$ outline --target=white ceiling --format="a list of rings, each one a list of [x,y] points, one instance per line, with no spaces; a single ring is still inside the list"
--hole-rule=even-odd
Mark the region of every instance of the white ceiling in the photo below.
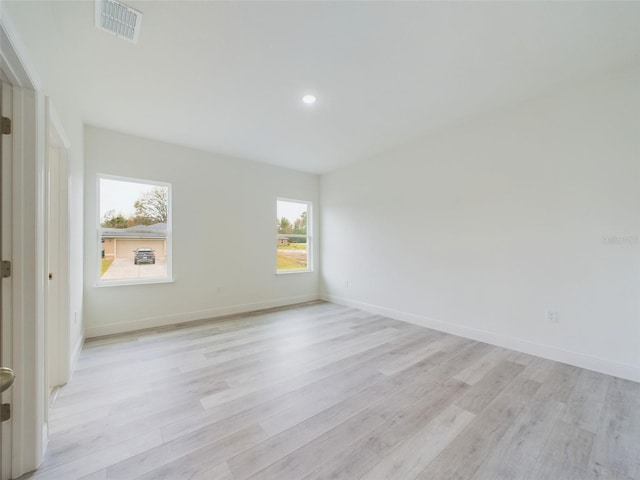
[[[323,2],[250,2],[124,1],[143,13],[142,29],[136,45],[94,28],[94,2],[2,2],[19,32],[22,28],[42,74],[53,90],[70,89],[85,122],[137,135],[310,172],[323,173],[368,156],[425,132],[508,106],[586,78],[637,65],[640,58],[640,2],[567,3]],[[314,107],[304,106],[299,99],[309,91],[319,98]]]

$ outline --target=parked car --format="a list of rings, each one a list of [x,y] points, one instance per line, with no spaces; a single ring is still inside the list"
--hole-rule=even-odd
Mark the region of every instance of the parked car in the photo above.
[[[155,254],[153,249],[149,248],[139,248],[134,251],[134,264],[147,263],[155,264]]]

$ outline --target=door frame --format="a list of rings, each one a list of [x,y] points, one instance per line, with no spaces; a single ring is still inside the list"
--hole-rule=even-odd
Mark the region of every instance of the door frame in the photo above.
[[[57,282],[56,308],[52,318],[47,318],[45,329],[47,340],[47,361],[50,365],[47,374],[48,387],[62,386],[70,380],[72,367],[70,336],[71,321],[70,317],[69,248],[69,192],[68,151],[70,144],[49,97],[45,97],[46,138],[48,142],[45,154],[47,212],[46,245],[46,257],[47,273],[54,273],[53,281]],[[49,230],[50,199],[51,195],[56,195],[58,208],[58,227],[55,239]],[[51,254],[57,257],[57,271],[53,272],[49,269]],[[51,290],[47,289],[45,317],[50,314],[49,303],[52,299],[48,297]],[[57,157],[55,162],[49,157],[54,149]]]
[[[13,85],[12,152],[12,259],[13,268],[11,301],[12,305],[12,365],[16,375],[16,380],[12,388],[11,475],[17,477],[38,467],[42,461],[48,438],[48,426],[46,421],[47,405],[44,308],[45,292],[45,162],[46,140],[44,133],[46,128],[44,102],[41,83],[21,52],[25,49],[14,40],[20,37],[4,15],[0,20],[0,69],[4,78]]]
[[[0,220],[2,224],[2,234],[0,250],[3,260],[12,258],[11,232],[12,226],[11,210],[12,190],[12,161],[12,136],[0,134],[1,161],[0,166],[1,171],[0,180],[2,184],[0,208],[1,209]],[[12,279],[10,278],[0,279],[1,286],[0,291],[1,298],[0,303],[1,312],[0,331],[0,365],[4,367],[13,367],[12,346]],[[0,480],[6,480],[11,478],[12,427],[12,421],[11,419],[0,423]],[[0,114],[13,118],[13,86],[7,82],[4,75],[0,75],[0,94],[2,98],[0,102]],[[0,395],[1,403],[13,404],[13,388],[7,390]]]

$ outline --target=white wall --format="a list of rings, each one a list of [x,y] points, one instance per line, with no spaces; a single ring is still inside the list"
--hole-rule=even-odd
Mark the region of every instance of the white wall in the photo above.
[[[321,177],[323,297],[427,326],[629,378],[640,379],[640,68],[594,81],[502,113],[427,136],[373,158]],[[559,324],[547,322],[546,310],[558,310]]]
[[[319,298],[319,276],[317,264],[314,273],[276,275],[276,197],[282,197],[312,201],[315,213],[319,211],[319,176],[222,156],[88,126],[85,130],[85,308],[86,336],[93,336],[210,317],[225,314],[305,301]],[[97,287],[98,265],[96,258],[96,217],[97,205],[96,180],[98,173],[166,182],[172,185],[173,266],[174,282],[161,284]]]

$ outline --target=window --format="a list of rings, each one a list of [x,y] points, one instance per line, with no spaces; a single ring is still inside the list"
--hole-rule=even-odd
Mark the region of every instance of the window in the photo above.
[[[277,264],[277,273],[312,272],[311,243],[311,202],[282,199],[277,199],[277,233],[276,242]]]
[[[100,175],[98,179],[99,212],[98,225],[98,243],[99,285],[152,283],[171,281],[171,207],[170,198],[171,189],[169,184],[142,180]]]

